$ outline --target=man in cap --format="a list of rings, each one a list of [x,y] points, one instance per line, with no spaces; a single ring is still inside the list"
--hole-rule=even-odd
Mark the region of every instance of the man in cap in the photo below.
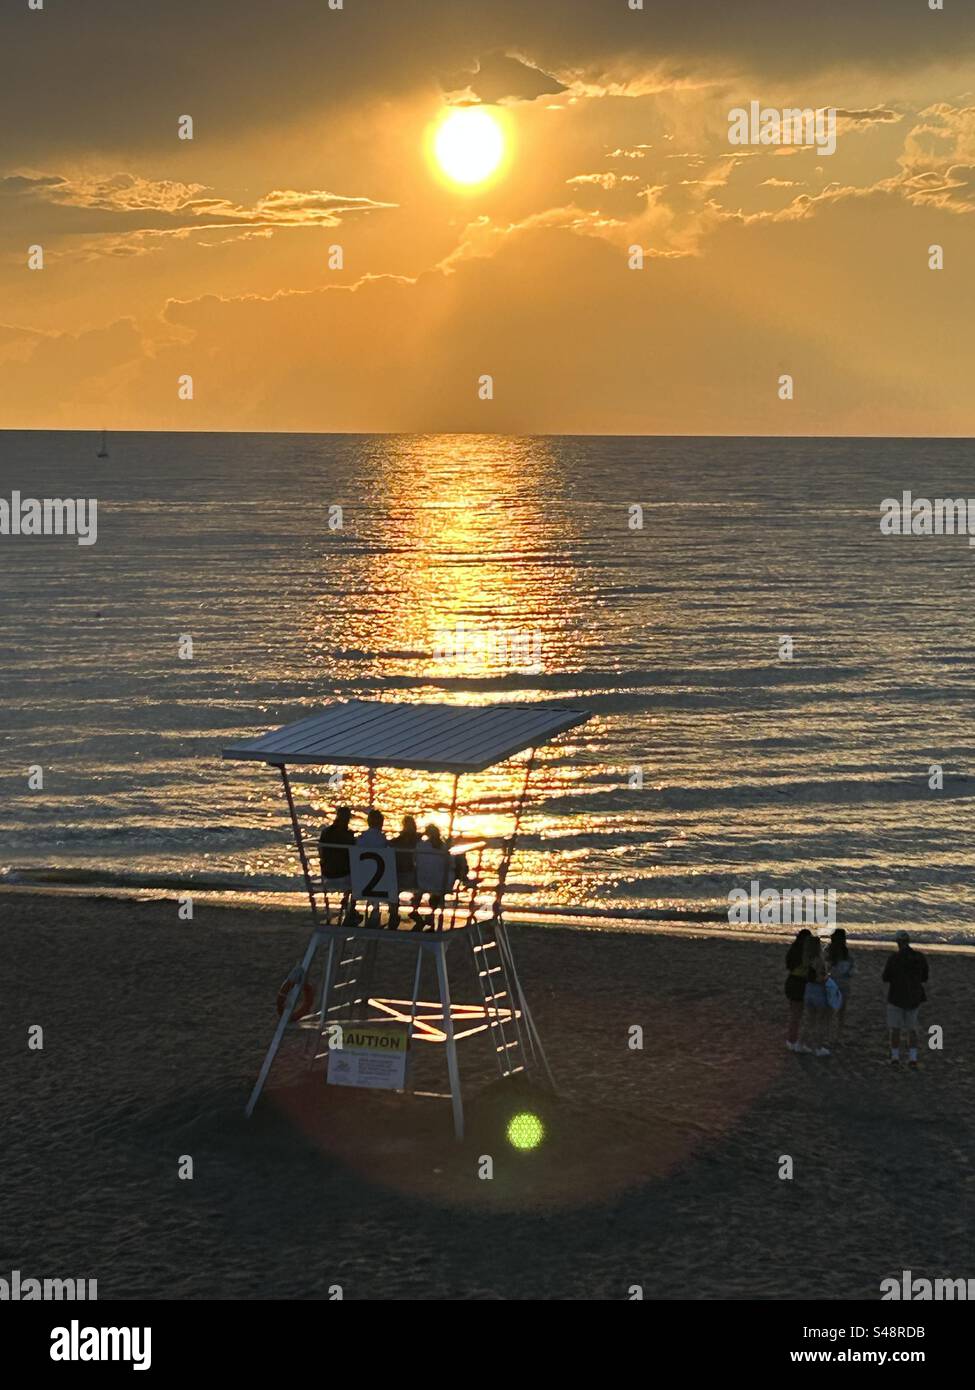
[[[911,947],[909,934],[903,930],[896,932],[897,951],[887,959],[882,978],[888,985],[887,1008],[887,1021],[890,1032],[891,1065],[900,1065],[900,1036],[902,1031],[906,1031],[909,1054],[909,1064],[913,1069],[918,1066],[917,1040],[918,1036],[918,1009],[926,998],[924,984],[928,979],[928,967],[925,957]]]

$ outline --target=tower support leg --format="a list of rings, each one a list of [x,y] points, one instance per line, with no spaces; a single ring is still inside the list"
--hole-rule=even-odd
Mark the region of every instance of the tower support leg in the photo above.
[[[289,993],[271,1043],[265,1056],[256,1082],[245,1110],[245,1115],[249,1118],[252,1114],[278,1050],[305,981],[321,941],[321,934],[317,929],[312,935],[302,960],[299,974]]]
[[[415,1023],[418,1006],[419,994],[424,954],[424,947],[418,942],[411,1001],[410,1018],[408,1027],[407,1042],[408,1049],[412,1049],[412,1042],[415,1029]],[[408,1066],[407,1089],[411,1092],[414,1088],[414,1078],[412,1065],[408,1050]]]
[[[451,1009],[451,1005],[446,963],[446,944],[440,941],[435,948],[435,955],[440,1001],[443,1012],[443,1024],[446,1037],[445,1045],[452,1103],[455,1137],[459,1140],[463,1140],[464,1130],[463,1105],[459,1070]]]

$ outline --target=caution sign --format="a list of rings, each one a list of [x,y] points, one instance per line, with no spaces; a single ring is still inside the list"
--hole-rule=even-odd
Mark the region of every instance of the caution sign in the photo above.
[[[408,1049],[408,1029],[402,1025],[358,1025],[350,1023],[342,1025],[330,1042],[328,1057],[327,1083],[339,1085],[394,1089],[405,1089]]]

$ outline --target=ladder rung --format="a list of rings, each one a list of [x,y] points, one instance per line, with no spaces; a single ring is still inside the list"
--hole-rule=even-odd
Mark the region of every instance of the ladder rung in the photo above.
[[[519,1043],[517,1039],[504,1043],[495,1049],[499,1053],[509,1048],[518,1047]]]
[[[491,967],[486,970],[478,971],[478,979],[487,978],[494,974],[501,973],[503,967],[499,966]]]
[[[490,995],[485,995],[484,1000],[485,1004],[493,1003],[504,998],[508,997],[507,991],[503,991]]]
[[[494,948],[497,948],[498,944],[497,940],[493,940],[480,945],[474,946],[473,950],[475,954]]]

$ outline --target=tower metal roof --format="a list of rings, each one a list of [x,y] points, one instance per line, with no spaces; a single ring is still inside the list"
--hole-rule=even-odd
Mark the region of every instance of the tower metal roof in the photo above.
[[[261,761],[271,764],[309,764],[381,767],[457,773],[477,772],[504,761],[524,749],[539,746],[591,718],[590,712],[578,708],[531,702],[471,706],[377,701],[336,702],[298,721],[222,750],[223,758]]]

